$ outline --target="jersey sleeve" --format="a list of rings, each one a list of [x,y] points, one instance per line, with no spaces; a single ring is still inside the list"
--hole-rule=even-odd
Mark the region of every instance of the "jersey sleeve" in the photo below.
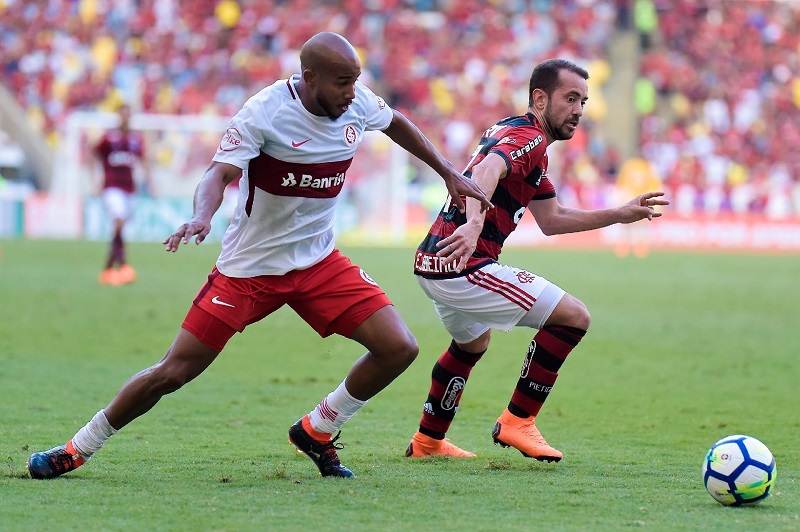
[[[529,127],[516,127],[506,131],[503,136],[489,152],[498,154],[505,160],[507,168],[506,179],[523,179],[531,173],[537,166],[541,166],[546,157],[546,144],[543,134],[537,128]]]
[[[266,129],[270,127],[267,116],[258,106],[257,102],[251,98],[229,122],[227,129],[221,140],[216,153],[213,157],[213,161],[231,164],[242,169],[246,168],[250,161],[258,156],[261,148],[265,142]]]
[[[532,198],[532,200],[541,200],[548,199],[556,197],[556,191],[553,183],[545,176],[541,178],[539,185],[536,190],[536,192]]]
[[[385,130],[390,124],[393,117],[393,112],[390,106],[379,96],[375,94],[365,85],[356,81],[357,90],[361,91],[364,95],[365,121],[365,130]]]

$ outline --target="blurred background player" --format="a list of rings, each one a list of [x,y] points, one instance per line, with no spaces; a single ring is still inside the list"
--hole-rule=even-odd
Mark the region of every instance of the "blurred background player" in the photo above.
[[[129,105],[123,105],[118,109],[119,125],[115,128],[107,131],[94,147],[93,154],[102,166],[101,196],[108,216],[112,225],[112,235],[105,267],[98,277],[100,284],[116,286],[135,282],[136,272],[127,262],[124,234],[124,227],[132,212],[136,187],[136,167],[142,168],[148,195],[153,193],[148,166],[145,158],[143,134],[130,130],[130,119],[131,111]]]
[[[565,59],[550,59],[538,65],[531,73],[527,114],[505,118],[485,131],[465,171],[490,196],[495,208],[487,212],[467,198],[465,214],[458,211],[452,202],[447,202],[416,252],[414,271],[425,294],[433,300],[436,311],[453,340],[433,367],[431,385],[419,427],[405,451],[408,457],[439,455],[468,458],[476,455],[449,442],[445,436],[454,417],[471,370],[488,349],[492,328],[508,331],[517,326],[539,329],[528,348],[516,386],[506,409],[496,421],[492,435],[495,443],[516,448],[525,456],[545,461],[560,461],[562,453],[548,444],[534,422],[556,381],[561,366],[586,333],[591,319],[585,304],[546,279],[529,271],[500,264],[497,259],[507,238],[515,229],[528,209],[545,236],[592,230],[619,223],[625,224],[661,216],[653,207],[668,204],[661,192],[646,192],[615,208],[588,210],[564,207],[557,201],[555,188],[548,177],[548,146],[556,141],[571,139],[577,130],[588,96],[588,71]]]

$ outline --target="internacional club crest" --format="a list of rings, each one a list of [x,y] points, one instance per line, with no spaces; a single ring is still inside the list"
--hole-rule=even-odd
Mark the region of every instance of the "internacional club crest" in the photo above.
[[[344,128],[343,133],[344,139],[348,146],[352,146],[356,143],[357,139],[357,132],[355,128],[351,123]]]

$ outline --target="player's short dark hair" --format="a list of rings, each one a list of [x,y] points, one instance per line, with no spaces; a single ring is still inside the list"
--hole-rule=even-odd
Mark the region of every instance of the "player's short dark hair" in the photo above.
[[[581,76],[588,81],[589,75],[585,69],[566,59],[550,59],[541,63],[535,67],[530,78],[529,91],[529,108],[533,102],[532,94],[535,89],[539,89],[545,92],[548,96],[552,96],[552,94],[558,85],[559,74],[561,70],[569,70]]]

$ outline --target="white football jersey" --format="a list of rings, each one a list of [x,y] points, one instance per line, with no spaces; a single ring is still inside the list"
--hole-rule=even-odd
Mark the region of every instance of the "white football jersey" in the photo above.
[[[365,130],[384,130],[390,125],[393,115],[391,108],[362,83],[356,82],[355,98],[345,113],[335,120],[314,115],[303,106],[295,87],[300,77],[296,75],[289,79],[278,81],[251,97],[230,121],[213,160],[234,165],[243,170],[236,210],[222,241],[222,250],[217,262],[218,270],[229,277],[249,277],[261,275],[280,275],[292,270],[308,268],[324,259],[334,248],[334,219],[337,198],[345,181],[345,175]]]

